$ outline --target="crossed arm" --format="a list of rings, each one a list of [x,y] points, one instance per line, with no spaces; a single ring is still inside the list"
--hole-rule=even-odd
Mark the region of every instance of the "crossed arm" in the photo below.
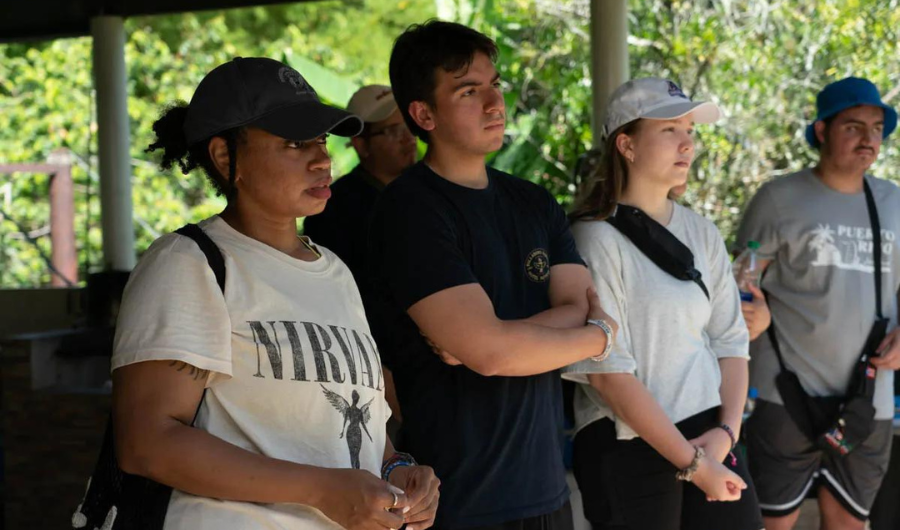
[[[522,320],[502,320],[497,317],[493,305],[483,288],[477,283],[462,285],[439,291],[413,304],[407,311],[424,335],[472,370],[486,376],[525,376],[547,372],[601,353],[606,346],[606,335],[600,328],[585,325],[586,317],[605,318],[616,330],[617,326],[603,313],[592,287],[591,276],[584,266],[575,264],[560,264],[552,267],[549,288],[551,309]]]

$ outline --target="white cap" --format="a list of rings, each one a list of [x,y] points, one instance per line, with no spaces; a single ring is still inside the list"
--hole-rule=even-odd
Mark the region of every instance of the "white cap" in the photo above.
[[[626,124],[641,118],[662,120],[673,119],[692,113],[694,122],[703,124],[716,122],[722,116],[718,106],[710,102],[692,102],[674,82],[660,78],[642,78],[628,81],[615,90],[610,98],[607,108],[604,129],[604,137]]]
[[[386,119],[392,115],[394,111],[398,108],[393,95],[392,90],[389,86],[381,85],[368,85],[361,88],[355,92],[348,103],[347,111],[361,118],[364,122],[371,123],[378,122]]]

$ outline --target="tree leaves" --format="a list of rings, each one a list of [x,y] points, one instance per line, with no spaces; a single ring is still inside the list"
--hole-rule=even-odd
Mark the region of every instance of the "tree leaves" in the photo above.
[[[850,75],[869,77],[896,106],[900,99],[900,51],[898,45],[900,2],[819,0],[805,3],[758,0],[631,0],[629,49],[632,77],[660,76],[675,79],[694,99],[714,101],[724,109],[725,119],[715,125],[698,127],[698,148],[685,201],[715,221],[727,239],[731,240],[744,205],[763,181],[813,164],[817,155],[806,143],[802,132],[815,113],[815,95],[825,84]],[[564,203],[571,203],[573,190],[578,184],[572,177],[577,159],[595,143],[590,127],[589,1],[505,1],[485,6],[482,30],[496,37],[501,50],[499,69],[507,84],[510,142],[494,159],[497,166],[546,186]],[[878,176],[899,180],[900,155],[895,142],[887,141],[872,172]],[[541,146],[542,163],[531,165],[535,152],[523,150],[523,145]]]
[[[344,106],[355,88],[365,83],[388,83],[387,66],[393,39],[408,25],[434,16],[434,4],[428,0],[409,2],[361,0],[329,1],[152,17],[138,17],[126,20],[126,63],[128,82],[136,246],[139,255],[161,234],[221,211],[225,201],[214,196],[201,171],[184,176],[178,169],[160,171],[154,157],[144,152],[153,138],[151,126],[166,105],[178,100],[188,101],[204,73],[235,56],[289,57],[329,103]],[[82,278],[102,266],[96,151],[96,126],[91,75],[91,39],[79,38],[38,43],[0,45],[0,163],[43,162],[54,149],[67,146],[76,156],[73,178],[75,185],[76,233]],[[37,252],[19,233],[16,223],[0,218],[0,288],[48,285],[50,276]],[[0,198],[7,213],[31,232],[49,224],[47,176],[20,174],[0,176]],[[329,141],[335,177],[348,172],[357,160],[344,139]],[[49,237],[39,237],[38,244],[49,254]]]

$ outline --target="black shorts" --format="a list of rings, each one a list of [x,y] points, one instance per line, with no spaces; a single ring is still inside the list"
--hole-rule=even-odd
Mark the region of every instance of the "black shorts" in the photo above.
[[[861,520],[866,520],[887,470],[890,457],[892,431],[892,420],[877,421],[875,431],[858,447],[844,457],[836,457],[819,450],[796,426],[785,408],[779,404],[758,400],[755,409],[744,429],[751,474],[755,482],[763,514],[774,517],[789,515],[798,508],[813,486],[825,486],[848,512]]]
[[[602,419],[583,428],[577,433],[574,443],[574,474],[583,498],[585,516],[591,523],[594,530],[761,530],[763,523],[755,492],[743,456],[736,450],[737,464],[733,465],[727,457],[725,464],[747,482],[748,488],[742,492],[741,500],[731,502],[708,502],[703,492],[693,484],[677,480],[675,476],[677,468],[641,439],[617,440],[614,423],[609,419]],[[675,424],[686,438],[691,439],[718,425],[718,408],[713,408]]]

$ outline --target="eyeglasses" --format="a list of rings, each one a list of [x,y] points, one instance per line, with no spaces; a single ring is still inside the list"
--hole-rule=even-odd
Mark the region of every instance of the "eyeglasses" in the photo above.
[[[366,136],[368,137],[372,137],[384,135],[391,141],[399,141],[413,135],[404,123],[398,123],[379,130],[369,132]]]

